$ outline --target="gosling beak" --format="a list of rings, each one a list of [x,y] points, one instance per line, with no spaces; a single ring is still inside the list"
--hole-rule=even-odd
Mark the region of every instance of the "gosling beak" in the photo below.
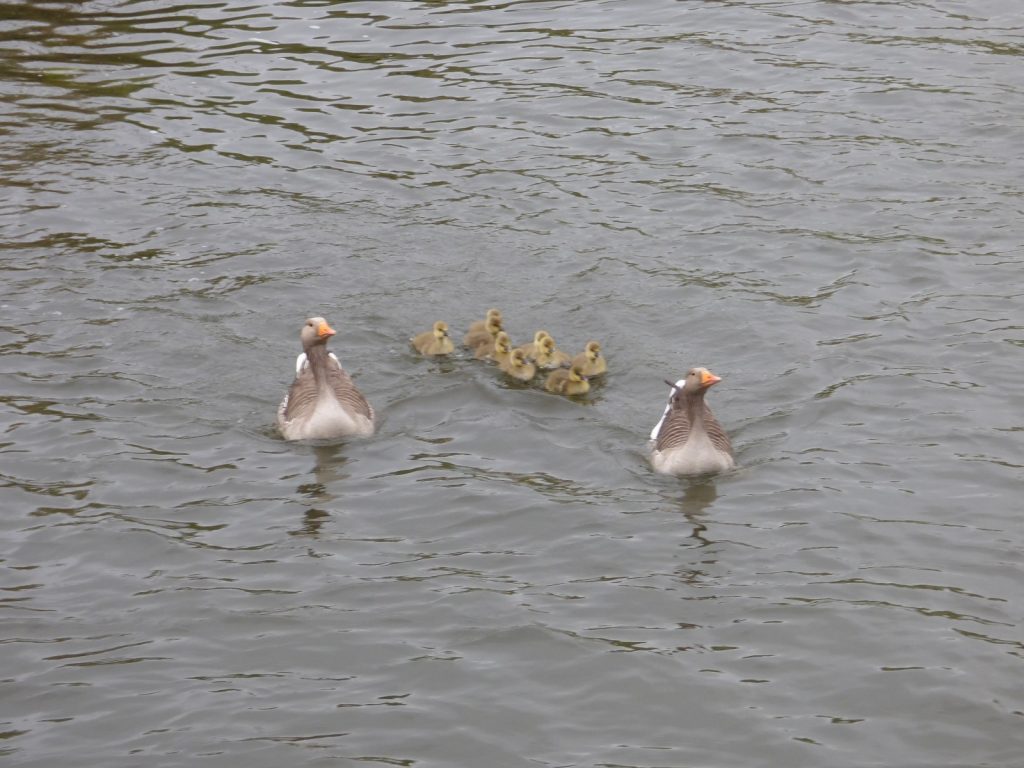
[[[329,326],[325,321],[319,327],[317,331],[317,335],[321,338],[328,337],[335,335],[336,331]]]
[[[704,387],[709,387],[722,380],[721,378],[713,374],[705,369],[701,375],[701,385]]]

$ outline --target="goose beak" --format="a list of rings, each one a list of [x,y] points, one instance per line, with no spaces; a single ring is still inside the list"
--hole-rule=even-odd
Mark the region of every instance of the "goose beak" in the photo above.
[[[317,330],[317,334],[319,338],[329,337],[335,335],[336,331],[329,326],[325,321],[319,327]]]
[[[701,375],[701,385],[704,387],[709,387],[721,381],[721,378],[713,374],[705,369]]]

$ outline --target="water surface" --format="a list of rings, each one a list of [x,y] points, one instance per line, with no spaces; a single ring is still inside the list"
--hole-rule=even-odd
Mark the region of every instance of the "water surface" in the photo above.
[[[344,765],[461,766],[1016,766],[1024,753],[1021,465],[1023,27],[1016,2],[411,2],[0,2],[2,296],[0,300],[0,494],[3,510],[0,748],[10,766]],[[458,335],[489,306],[501,306],[516,342],[545,327],[571,352],[593,337],[603,341],[612,372],[582,403],[511,385],[463,353],[442,363],[415,358],[406,339],[443,317]],[[289,382],[303,318],[322,313],[340,331],[331,343],[381,416],[374,439],[327,446],[285,444],[272,429],[275,407]],[[736,445],[739,469],[716,479],[681,481],[652,474],[644,445],[672,379],[700,363],[724,378],[708,398]]]

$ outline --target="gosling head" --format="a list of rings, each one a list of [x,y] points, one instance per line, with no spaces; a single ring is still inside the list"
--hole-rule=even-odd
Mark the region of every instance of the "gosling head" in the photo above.
[[[486,317],[487,320],[496,320],[500,325],[503,319],[502,314],[499,309],[495,308],[491,308],[487,310]]]
[[[511,351],[509,358],[509,366],[512,368],[522,368],[526,366],[527,360],[525,353],[520,349],[515,349]]]
[[[436,321],[433,326],[433,336],[440,341],[449,336],[449,330],[446,322],[442,321]]]
[[[589,341],[585,347],[585,355],[588,361],[593,362],[600,358],[601,354],[601,347],[599,342],[595,341]]]
[[[494,347],[495,351],[502,354],[508,354],[511,346],[511,341],[509,335],[504,331],[500,331],[495,338]]]
[[[568,375],[569,380],[575,382],[585,382],[589,379],[577,365],[574,365],[570,367]]]
[[[488,313],[485,325],[486,330],[493,336],[496,336],[498,332],[502,330],[502,320],[499,312],[496,317]]]

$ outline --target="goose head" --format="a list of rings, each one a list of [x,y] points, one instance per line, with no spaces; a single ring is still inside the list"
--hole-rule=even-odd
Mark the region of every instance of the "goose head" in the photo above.
[[[706,367],[695,367],[688,371],[686,377],[675,382],[665,381],[672,388],[671,399],[675,400],[684,396],[690,396],[704,392],[722,379],[710,372]]]
[[[306,320],[300,333],[300,338],[304,349],[309,349],[315,345],[320,344],[325,344],[330,337],[337,333],[327,322],[323,317],[313,317]]]

